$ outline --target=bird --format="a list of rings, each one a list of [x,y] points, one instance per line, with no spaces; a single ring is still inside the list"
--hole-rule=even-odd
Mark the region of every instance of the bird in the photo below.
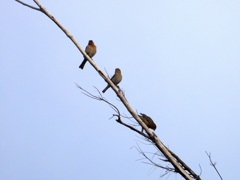
[[[96,54],[96,47],[93,41],[91,40],[89,40],[88,44],[85,49],[86,54],[91,58]],[[87,59],[85,56],[84,59],[80,65],[79,68],[83,69],[85,65],[86,61],[87,63]]]
[[[115,84],[113,85],[116,85],[120,83],[122,79],[121,70],[118,68],[115,69],[115,74],[111,77],[111,81]],[[109,83],[104,90],[101,92],[105,93],[110,86]]]
[[[139,117],[140,117],[142,121],[146,124],[147,127],[153,129],[155,131],[157,127],[153,120],[148,116],[146,114],[140,113]],[[142,131],[143,133],[143,129],[142,127]]]

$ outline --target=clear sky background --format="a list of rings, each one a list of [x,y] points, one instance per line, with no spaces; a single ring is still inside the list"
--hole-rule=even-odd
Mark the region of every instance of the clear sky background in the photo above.
[[[240,93],[240,0],[201,0],[194,1],[186,0],[178,1],[154,0],[150,1],[138,0],[124,0],[54,1],[40,0],[41,4],[76,38],[83,49],[91,38],[97,46],[97,53],[93,59],[102,70],[106,69],[111,76],[117,66],[122,70],[123,79],[120,85],[133,109],[151,116],[157,124],[156,134],[164,143],[198,174],[202,170],[202,179],[219,179],[216,173],[209,163],[205,151],[212,153],[213,160],[217,162],[217,167],[224,179],[240,179],[239,169],[240,153]],[[106,86],[105,82],[88,63],[82,72],[78,67],[83,58],[74,45],[53,22],[43,14],[23,6],[13,0],[0,2],[1,11],[0,72],[0,180],[86,180],[159,179],[164,171],[142,163],[141,156],[133,147],[138,143],[144,151],[155,152],[155,148],[145,144],[140,136],[110,119],[114,112],[108,105],[88,98],[75,86],[75,82],[96,95],[95,85],[100,91]],[[128,114],[110,88],[103,96],[119,107],[122,113]],[[179,175],[173,174],[162,178],[171,180],[182,179]],[[31,0],[24,1],[34,5]]]

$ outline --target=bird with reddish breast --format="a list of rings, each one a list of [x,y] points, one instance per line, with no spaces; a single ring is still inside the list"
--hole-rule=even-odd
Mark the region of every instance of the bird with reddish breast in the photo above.
[[[96,47],[93,41],[91,40],[89,40],[88,44],[85,49],[86,54],[91,58],[96,54]],[[84,59],[82,63],[80,64],[79,68],[83,69],[87,61],[87,59],[85,56]]]
[[[115,69],[115,74],[111,77],[111,81],[115,84],[113,85],[116,85],[120,83],[122,79],[121,70],[118,68]],[[101,92],[105,93],[110,86],[109,83],[104,90]]]

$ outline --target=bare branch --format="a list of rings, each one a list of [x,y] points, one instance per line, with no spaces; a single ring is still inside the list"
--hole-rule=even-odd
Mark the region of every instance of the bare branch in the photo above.
[[[113,116],[117,116],[119,118],[116,121],[121,124],[130,129],[145,137],[146,138],[150,138],[147,135],[131,126],[123,122],[121,119],[122,116],[119,110],[116,106],[105,99],[100,92],[95,86],[95,88],[99,94],[99,96],[96,96],[92,94],[86,90],[81,87],[81,86],[76,83],[75,84],[76,86],[83,91],[82,93],[91,98],[97,100],[102,101],[106,103],[116,112],[117,112],[117,114],[113,114]]]
[[[121,124],[136,132],[141,135],[145,137],[145,138],[149,138],[149,136],[138,130],[131,126],[127,124],[122,121],[121,122],[120,116],[116,121]]]
[[[97,91],[99,95],[100,96],[96,96],[92,94],[86,90],[84,89],[76,83],[75,84],[76,86],[83,91],[82,93],[91,98],[96,100],[103,101],[108,104],[109,104],[112,109],[119,114],[119,116],[121,115],[120,112],[117,107],[105,99],[100,92],[96,87],[94,87]]]
[[[40,11],[42,11],[40,9],[25,3],[19,0],[14,0],[17,2],[23,5],[35,10]]]
[[[97,100],[102,101],[106,103],[116,112],[117,112],[117,114],[113,114],[113,116],[117,116],[119,118],[116,121],[121,124],[136,132],[141,135],[148,139],[149,139],[149,136],[140,131],[129,125],[125,123],[121,120],[121,117],[123,117],[120,112],[118,108],[113,104],[111,103],[103,97],[100,91],[95,87],[95,88],[97,91],[99,95],[99,96],[94,95],[89,92],[81,87],[81,86],[76,83],[75,84],[76,86],[83,91],[82,93],[91,98]]]
[[[175,168],[173,168],[166,166],[161,165],[154,162],[153,159],[155,155],[160,156],[159,154],[155,153],[149,153],[153,155],[153,157],[151,158],[148,156],[146,152],[143,152],[143,151],[137,143],[137,147],[134,146],[135,149],[149,161],[150,162],[144,162],[142,163],[153,165],[153,166],[161,168],[166,170],[166,172],[161,176],[164,176],[170,172],[175,172],[176,174]]]
[[[186,165],[178,156],[169,149],[166,147],[172,155],[175,159],[176,158],[177,161],[185,170],[186,171],[195,179],[198,180],[202,179],[200,177],[200,175],[196,175],[191,169],[191,168]]]
[[[98,90],[99,96],[95,96],[81,88],[81,87],[77,85],[77,87],[81,89],[85,95],[96,100],[101,100],[105,102],[111,106],[117,113],[118,118],[117,122],[118,122],[131,129],[143,136],[150,141],[151,139],[151,141],[164,156],[173,167],[175,172],[179,173],[183,177],[186,179],[191,180],[193,176],[193,178],[198,177],[190,168],[186,168],[184,163],[176,156],[174,156],[172,152],[167,148],[165,146],[160,140],[154,132],[150,130],[147,126],[141,119],[136,112],[132,109],[130,105],[126,99],[124,94],[121,90],[121,89],[114,85],[112,81],[101,71],[95,63],[85,52],[80,46],[78,43],[68,31],[40,4],[37,0],[32,0],[38,5],[39,9],[22,2],[18,0],[15,0],[19,3],[32,9],[37,10],[41,12],[51,19],[66,35],[74,44],[78,49],[84,56],[98,73],[110,86],[116,94],[117,96],[122,102],[128,111],[132,116],[146,132],[146,134],[143,133],[139,131],[133,127],[122,122],[120,118],[121,116],[120,112],[116,106],[109,102],[103,97],[102,96],[100,92]]]
[[[211,158],[211,153],[207,153],[205,150],[205,152],[209,159],[211,167],[212,165],[213,167],[217,173],[221,180],[223,180],[222,176],[221,175],[217,169],[216,166],[216,162],[213,163],[212,159]]]
[[[199,177],[200,177],[202,173],[202,169],[200,164],[199,163],[200,172]]]

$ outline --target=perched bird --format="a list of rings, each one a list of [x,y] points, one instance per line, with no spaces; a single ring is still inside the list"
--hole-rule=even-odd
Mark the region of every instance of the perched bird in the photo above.
[[[142,115],[139,115],[139,116],[144,123],[145,123],[147,127],[153,129],[154,131],[157,127],[153,120],[148,116],[142,113],[139,113]],[[142,131],[143,133],[143,129],[142,127]]]
[[[121,70],[118,68],[115,69],[115,74],[111,77],[111,81],[115,84],[113,85],[116,85],[121,82],[122,79]],[[110,86],[109,83],[104,90],[101,92],[105,93],[106,91]]]
[[[89,40],[88,44],[85,49],[86,54],[91,58],[96,54],[96,47],[93,41],[91,40]],[[87,61],[86,57],[84,57],[84,59],[82,63],[80,64],[79,68],[83,69],[85,64]]]

